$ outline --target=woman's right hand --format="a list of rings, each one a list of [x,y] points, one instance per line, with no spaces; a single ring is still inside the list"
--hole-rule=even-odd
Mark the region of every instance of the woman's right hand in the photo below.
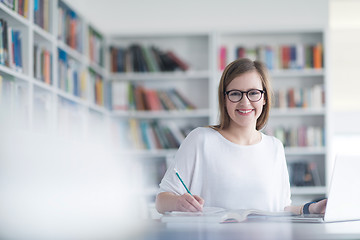
[[[191,195],[187,193],[184,194],[177,197],[176,205],[176,209],[177,211],[188,212],[195,212],[202,211],[204,203],[204,199],[196,195]]]

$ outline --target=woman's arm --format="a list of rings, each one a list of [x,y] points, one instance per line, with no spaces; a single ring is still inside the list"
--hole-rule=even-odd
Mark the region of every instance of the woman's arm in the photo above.
[[[162,192],[157,195],[156,200],[156,208],[159,213],[164,213],[170,211],[174,211],[193,212],[202,211],[202,208],[204,204],[204,200],[200,197],[196,195],[191,195],[187,193],[186,193],[182,195],[177,195],[173,193],[169,192]]]
[[[325,213],[327,201],[327,199],[323,199],[323,200],[309,204],[309,212],[312,214],[316,214]],[[300,206],[288,206],[283,210],[299,215],[303,214],[303,209],[304,205]]]

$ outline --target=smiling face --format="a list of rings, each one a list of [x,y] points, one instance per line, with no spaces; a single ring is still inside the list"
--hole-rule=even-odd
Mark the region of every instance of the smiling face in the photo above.
[[[234,127],[239,128],[249,128],[256,129],[256,122],[262,112],[265,101],[263,95],[260,100],[256,102],[250,102],[245,93],[243,93],[243,97],[240,101],[235,103],[230,101],[226,95],[226,109],[228,114],[230,118],[230,128]],[[261,79],[259,75],[256,71],[251,71],[242,74],[234,78],[229,84],[226,88],[226,91],[235,90],[239,90],[245,92],[254,89],[263,90]]]

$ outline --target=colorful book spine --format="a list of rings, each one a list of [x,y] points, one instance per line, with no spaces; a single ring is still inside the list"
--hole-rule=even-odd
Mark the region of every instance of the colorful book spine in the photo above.
[[[34,0],[34,23],[46,31],[50,32],[50,26],[49,21],[50,21],[49,17],[50,5],[50,0]]]
[[[115,46],[110,46],[110,57],[111,63],[110,63],[112,72],[168,72],[180,70],[182,71],[186,71],[190,69],[190,65],[176,54],[174,51],[163,51],[158,48],[154,46],[146,47],[148,46],[142,46],[138,44],[134,44],[126,48]]]
[[[227,64],[227,48],[225,46],[221,46],[219,50],[219,60],[218,58],[219,66],[219,70],[223,71],[225,68]]]
[[[6,6],[12,10],[16,12],[22,16],[26,18],[28,18],[28,10],[29,0],[2,0],[1,2]]]
[[[52,56],[51,52],[44,47],[39,46],[41,45],[35,44],[34,47],[34,77],[37,79],[50,85],[52,82],[52,66],[51,68],[52,62]]]
[[[19,72],[23,72],[22,45],[22,32],[15,30],[10,26],[8,24],[6,20],[0,18],[0,64],[7,66]]]
[[[286,147],[325,147],[325,135],[324,128],[316,126],[294,126],[292,127],[286,127],[288,128],[280,127],[269,128],[265,129],[266,134],[272,135],[279,139],[284,145]]]
[[[115,104],[112,108],[120,110],[126,108],[120,102],[124,103],[126,98],[128,101],[128,109],[144,111],[175,110],[191,110],[196,109],[195,104],[190,101],[187,97],[177,89],[173,88],[167,89],[150,89],[138,84],[129,84],[128,88],[128,93],[124,94],[120,93],[127,87],[121,86],[120,87],[121,83],[113,83],[113,100]],[[125,99],[121,100],[119,96],[124,96]]]
[[[101,75],[97,73],[93,69],[89,68],[89,76],[92,87],[92,91],[93,93],[92,99],[93,103],[94,103],[100,106],[105,106],[105,101],[104,92],[105,90],[104,81]]]
[[[274,91],[275,100],[273,108],[308,108],[317,109],[325,107],[325,96],[324,98],[325,92],[323,84],[317,84],[313,86],[305,88],[284,88],[278,89]]]
[[[170,125],[165,123],[160,123],[156,121],[141,120],[129,119],[129,127],[128,129],[131,141],[132,142],[131,147],[135,149],[147,149],[151,150],[158,149],[177,149],[185,138],[189,128],[193,129],[193,127],[180,127],[175,124]]]
[[[74,11],[70,8],[63,2],[59,0],[58,7],[58,40],[62,41],[72,48],[76,50],[81,53],[83,52],[83,48],[82,33],[83,32],[82,25],[82,21]]]
[[[314,44],[298,44],[300,43],[278,45],[276,46],[263,45],[259,45],[255,47],[239,46],[235,47],[235,58],[248,58],[254,60],[259,60],[265,63],[268,69],[272,70],[281,69],[303,69],[307,68],[314,69],[322,69],[324,66],[324,62],[323,58],[324,56],[322,43],[319,42]],[[227,48],[225,46],[221,46],[219,50],[219,69],[222,70],[226,67],[227,52]]]
[[[101,66],[103,66],[103,46],[102,48],[103,43],[103,39],[102,35],[97,32],[96,30],[91,27],[89,27],[89,34],[88,38],[89,46],[89,58],[92,62]]]

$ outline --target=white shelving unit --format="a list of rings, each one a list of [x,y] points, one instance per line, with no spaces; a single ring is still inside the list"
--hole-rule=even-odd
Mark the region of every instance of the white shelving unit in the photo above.
[[[98,120],[100,116],[103,122],[109,123],[110,113],[104,106],[100,106],[94,103],[90,97],[92,92],[90,79],[85,74],[84,81],[85,85],[84,89],[84,95],[80,96],[68,90],[61,89],[59,86],[60,82],[58,70],[59,66],[58,50],[60,49],[67,54],[67,56],[77,62],[81,69],[93,68],[100,74],[106,77],[106,72],[104,67],[91,61],[89,57],[88,50],[89,46],[87,37],[89,24],[77,13],[76,16],[79,20],[78,24],[83,31],[76,35],[81,38],[82,52],[74,49],[58,38],[59,14],[59,4],[66,6],[71,10],[71,5],[66,1],[46,1],[48,20],[44,19],[49,25],[48,30],[45,30],[35,23],[35,17],[34,8],[35,1],[28,0],[28,18],[22,16],[4,4],[0,2],[0,18],[5,20],[11,29],[20,30],[22,54],[22,70],[15,69],[5,65],[0,65],[0,74],[2,77],[2,85],[6,87],[12,91],[10,98],[18,105],[25,105],[21,107],[23,113],[19,116],[27,115],[22,120],[24,129],[32,131],[55,132],[72,136],[77,132],[80,138],[87,137],[93,132],[93,125],[89,125],[93,120],[95,114]],[[42,49],[46,49],[51,55],[48,83],[45,79],[40,79],[36,76],[35,57],[37,53],[33,50],[35,45]],[[4,101],[8,101],[6,94],[0,94]],[[15,112],[15,117],[18,117],[19,112]],[[13,112],[12,107],[7,106]],[[76,8],[72,10],[76,12]]]
[[[13,29],[20,30],[22,39],[23,70],[19,71],[0,64],[0,74],[2,78],[3,91],[8,88],[12,90],[12,108],[26,120],[20,126],[31,130],[56,131],[66,135],[76,133],[82,137],[115,135],[115,143],[119,144],[121,157],[125,156],[140,160],[147,172],[154,175],[147,187],[149,196],[153,196],[156,191],[156,186],[166,163],[174,156],[177,148],[147,150],[129,146],[129,121],[133,119],[138,121],[155,122],[162,124],[173,123],[179,126],[185,126],[189,124],[193,127],[215,124],[218,116],[217,103],[217,88],[221,73],[218,67],[219,49],[225,45],[227,49],[227,63],[235,59],[235,49],[240,46],[251,48],[262,45],[277,46],[295,44],[312,44],[321,43],[326,56],[327,31],[321,28],[263,29],[225,32],[140,34],[121,34],[114,36],[101,36],[94,54],[101,56],[102,60],[90,60],[88,34],[94,29],[74,8],[81,31],[76,35],[82,39],[80,50],[76,50],[58,38],[59,26],[58,17],[59,5],[65,5],[71,10],[71,1],[49,1],[49,32],[34,24],[34,0],[29,0],[28,19],[21,16],[0,2],[0,18],[6,20]],[[327,80],[326,68],[282,69],[272,69],[270,73],[275,91],[284,87],[310,88],[316,85],[322,85],[325,93],[325,106],[313,108],[273,108],[266,131],[272,128],[281,127],[315,126],[324,129],[325,135],[325,144],[318,146],[285,146],[285,152],[289,163],[300,161],[316,163],[321,184],[317,186],[292,187],[294,197],[313,198],[326,195],[328,152],[329,139],[326,135],[328,131]],[[132,109],[111,110],[108,86],[118,82],[126,84],[142,85],[147,88],[156,89],[176,88],[195,104],[196,109],[186,110],[137,111]],[[155,46],[164,51],[171,50],[190,66],[189,70],[169,72],[138,72],[112,73],[109,47],[128,47],[133,44],[145,46]],[[60,48],[79,70],[79,80],[85,79],[85,86],[80,94],[74,94],[68,89],[64,89],[58,71],[61,67],[59,50]],[[34,70],[34,44],[46,48],[52,55],[50,84],[36,78]],[[99,96],[95,94],[94,86],[97,76],[102,79],[103,98],[100,104],[95,101]],[[96,77],[91,78],[90,70]]]

